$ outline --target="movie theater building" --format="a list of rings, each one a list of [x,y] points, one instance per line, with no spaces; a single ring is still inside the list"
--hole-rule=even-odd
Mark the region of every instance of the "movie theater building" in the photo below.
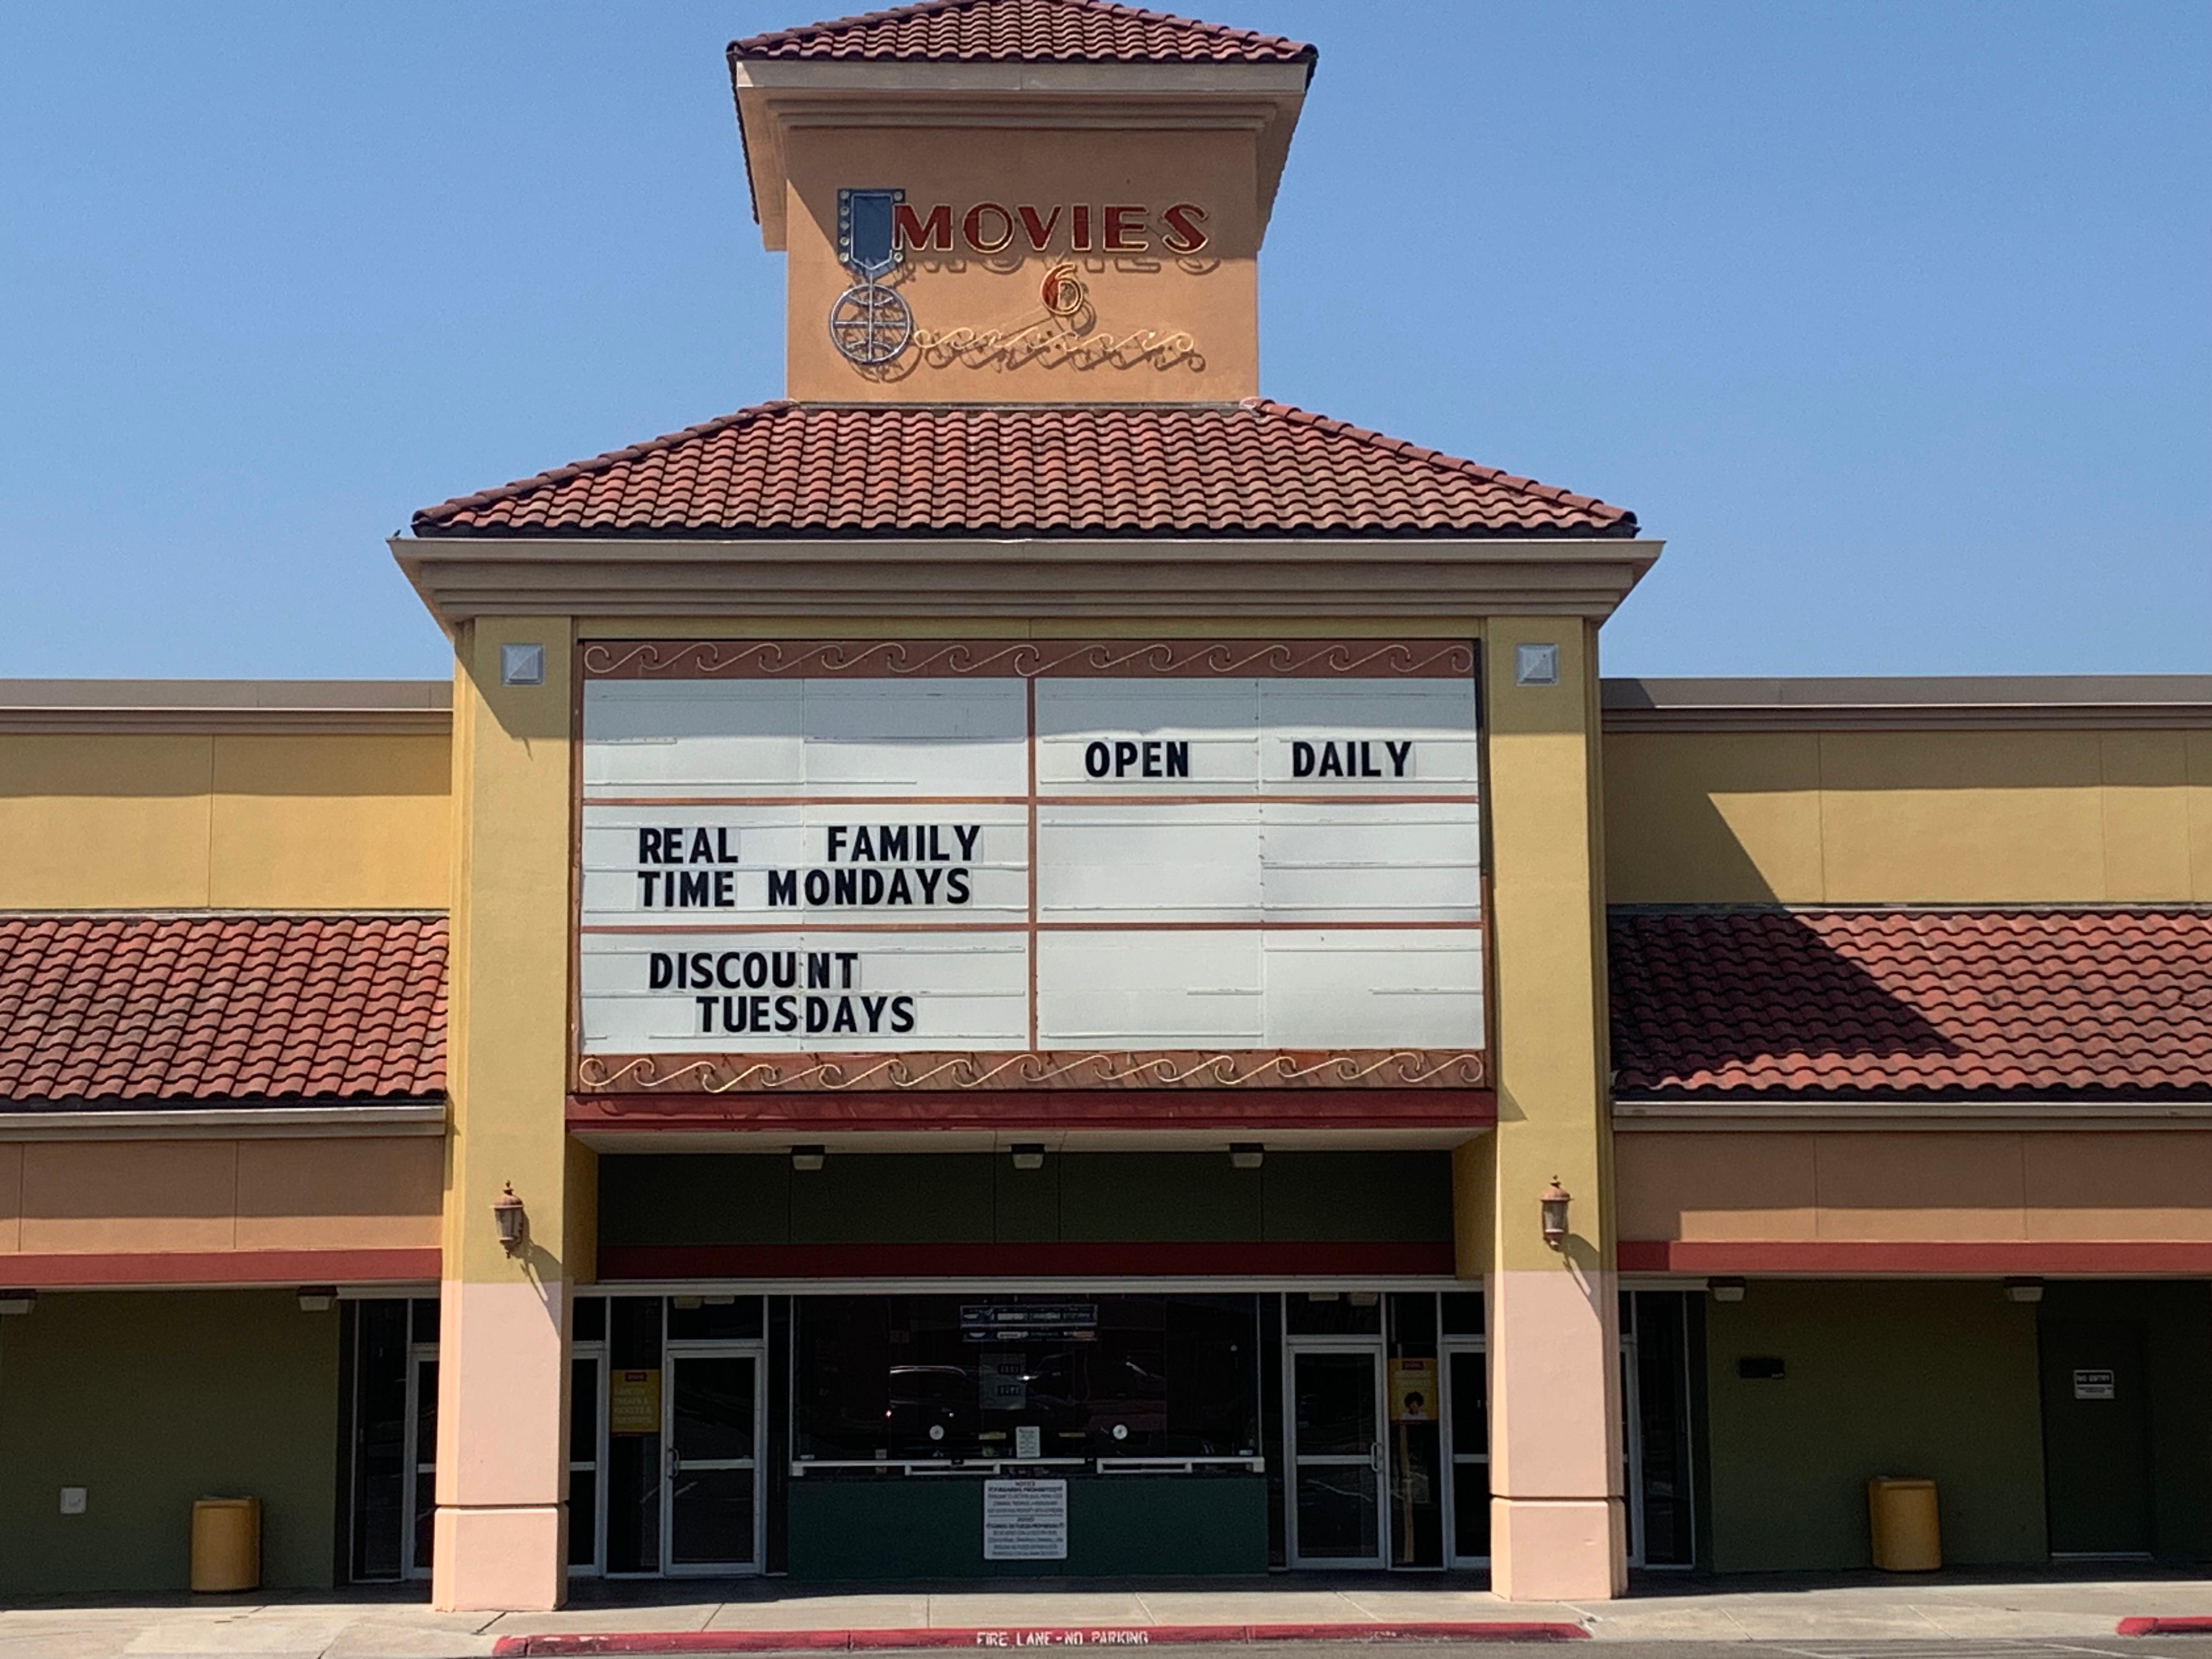
[[[2212,679],[1601,680],[1601,627],[1661,553],[1626,510],[1262,398],[1255,268],[1316,53],[1298,43],[1082,0],[935,0],[737,42],[729,55],[754,212],[788,270],[787,398],[419,512],[391,550],[454,652],[451,683],[21,682],[0,684],[0,1593],[179,1587],[194,1498],[259,1497],[270,1586],[421,1581],[442,1607],[548,1608],[580,1578],[786,1574],[793,1581],[1468,1571],[1515,1599],[1616,1595],[1630,1571],[1864,1566],[1869,1476],[1935,1479],[1948,1559],[1966,1565],[2212,1554]]]

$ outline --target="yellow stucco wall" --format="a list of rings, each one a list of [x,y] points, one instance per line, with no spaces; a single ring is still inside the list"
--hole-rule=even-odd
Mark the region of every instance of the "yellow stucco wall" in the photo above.
[[[1907,903],[2201,902],[2212,899],[2212,731],[2004,730],[1608,733],[1604,747],[1608,898],[1613,902]]]
[[[291,735],[88,732],[0,735],[0,908],[236,908],[282,910],[442,908],[448,903],[450,747],[445,736],[328,732]]]

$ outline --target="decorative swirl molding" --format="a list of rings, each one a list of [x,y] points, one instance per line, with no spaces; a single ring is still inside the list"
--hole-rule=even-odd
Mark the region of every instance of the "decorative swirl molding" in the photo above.
[[[1482,1052],[1404,1049],[1321,1053],[1291,1051],[1075,1051],[799,1054],[768,1058],[703,1054],[586,1056],[578,1064],[578,1089],[587,1093],[896,1092],[1099,1089],[1162,1090],[1237,1089],[1481,1088],[1487,1083]]]
[[[848,678],[1231,677],[1274,678],[1345,677],[1460,678],[1473,673],[1474,648],[1465,641],[1310,640],[1259,642],[1221,641],[671,641],[587,642],[580,652],[586,679]]]

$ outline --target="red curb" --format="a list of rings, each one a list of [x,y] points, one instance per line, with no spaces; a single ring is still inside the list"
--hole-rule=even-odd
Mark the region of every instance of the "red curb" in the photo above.
[[[1255,1642],[1301,1641],[1401,1642],[1466,1640],[1570,1640],[1588,1638],[1589,1632],[1582,1625],[1564,1621],[1500,1620],[1493,1621],[1428,1621],[1386,1626],[1349,1623],[1255,1625],[1248,1628],[1249,1639]]]
[[[2116,1634],[2128,1636],[2212,1633],[2212,1616],[2132,1616],[2120,1620],[2116,1627]]]
[[[1043,1647],[1132,1647],[1179,1644],[1333,1641],[1365,1644],[1454,1641],[1550,1641],[1588,1638],[1586,1628],[1567,1621],[1437,1621],[1389,1625],[1352,1623],[1099,1626],[935,1627],[804,1631],[716,1631],[542,1634],[501,1637],[494,1644],[495,1659],[562,1659],[572,1656],[750,1653],[836,1650],[873,1652],[903,1650],[1007,1650]]]

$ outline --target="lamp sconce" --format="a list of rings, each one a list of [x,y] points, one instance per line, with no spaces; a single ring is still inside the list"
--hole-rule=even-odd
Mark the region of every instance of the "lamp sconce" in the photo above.
[[[1045,1147],[1039,1143],[1019,1143],[1011,1147],[1012,1167],[1018,1170],[1036,1170],[1041,1169],[1044,1159]]]
[[[512,1183],[508,1182],[492,1207],[497,1235],[503,1249],[511,1256],[520,1251],[526,1237],[527,1220],[523,1201],[515,1194]]]
[[[796,1171],[805,1172],[818,1171],[823,1168],[825,1156],[825,1148],[820,1145],[793,1146],[791,1150],[792,1168]]]
[[[302,1285],[298,1288],[297,1295],[298,1305],[302,1312],[325,1312],[333,1306],[337,1299],[337,1287],[331,1285]]]
[[[2038,1304],[2043,1299],[2045,1286],[2042,1279],[2028,1277],[2008,1277],[2003,1282],[2003,1291],[2007,1299],[2016,1304]]]
[[[1561,1187],[1555,1176],[1540,1199],[1540,1224],[1543,1240],[1552,1249],[1562,1249],[1568,1232],[1568,1212],[1571,1195]]]
[[[1232,1143],[1230,1148],[1230,1156],[1232,1167],[1238,1170],[1255,1170],[1262,1167],[1265,1148],[1261,1143]]]
[[[1723,1277],[1708,1279],[1708,1288],[1714,1300],[1720,1303],[1738,1303],[1743,1301],[1746,1292],[1746,1282],[1741,1278]]]
[[[28,1288],[0,1289],[0,1316],[27,1315],[33,1310],[37,1300],[37,1291]]]

